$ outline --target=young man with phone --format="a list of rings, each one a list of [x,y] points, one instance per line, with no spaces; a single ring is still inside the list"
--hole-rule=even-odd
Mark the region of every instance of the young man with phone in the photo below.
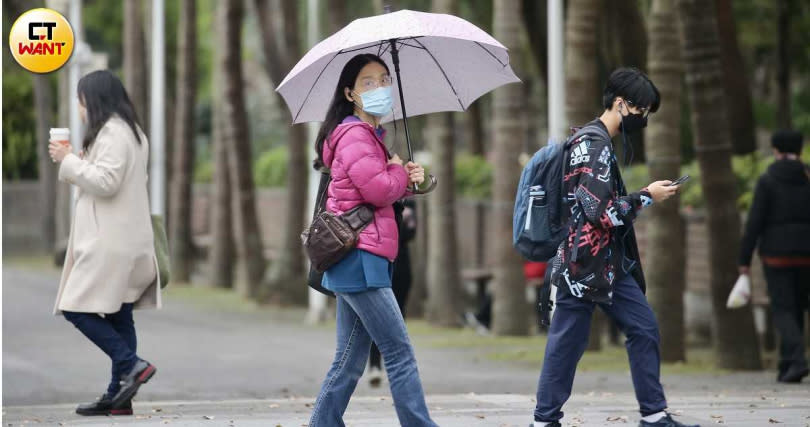
[[[671,181],[655,181],[639,191],[627,194],[610,138],[621,133],[627,150],[626,136],[647,126],[648,115],[658,110],[660,102],[659,91],[645,74],[635,68],[621,68],[612,73],[604,90],[602,115],[585,126],[566,152],[563,190],[569,201],[563,213],[570,221],[568,237],[561,243],[556,256],[549,261],[551,283],[558,288],[555,311],[549,329],[544,362],[538,386],[533,427],[560,426],[559,420],[563,417],[562,407],[571,394],[576,367],[587,345],[592,313],[597,305],[614,320],[627,338],[627,346],[633,383],[642,416],[640,427],[686,427],[666,412],[667,405],[660,379],[660,360],[658,323],[644,295],[645,284],[632,223],[642,209],[663,201],[675,194],[680,187]]]

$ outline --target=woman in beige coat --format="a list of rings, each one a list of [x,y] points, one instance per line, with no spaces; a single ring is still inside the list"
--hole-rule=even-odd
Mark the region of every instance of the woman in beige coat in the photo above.
[[[61,314],[112,359],[112,379],[106,392],[95,402],[79,406],[76,412],[83,415],[132,415],[131,400],[140,385],[148,381],[156,371],[154,366],[136,355],[137,342],[132,313],[133,308],[160,308],[161,294],[155,254],[147,190],[148,141],[140,129],[133,106],[120,80],[109,71],[103,70],[88,74],[79,81],[78,88],[81,119],[88,125],[80,155],[73,154],[69,145],[53,142],[48,146],[52,159],[60,164],[59,179],[77,186],[77,198],[66,258],[54,310],[55,314]]]

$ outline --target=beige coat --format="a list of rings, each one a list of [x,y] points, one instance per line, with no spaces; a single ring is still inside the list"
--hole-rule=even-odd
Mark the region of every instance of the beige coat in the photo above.
[[[84,160],[73,154],[66,155],[59,168],[59,180],[79,187],[65,262],[53,314],[69,311],[96,313],[116,313],[123,303],[135,303],[135,308],[161,308],[161,295],[154,247],[147,187],[147,170],[149,143],[141,131],[139,144],[127,123],[115,114],[99,132]]]

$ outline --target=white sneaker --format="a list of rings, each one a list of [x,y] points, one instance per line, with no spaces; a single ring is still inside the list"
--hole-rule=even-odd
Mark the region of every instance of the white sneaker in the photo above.
[[[371,367],[368,374],[370,388],[377,388],[381,386],[382,380],[382,373],[381,369],[375,367]]]
[[[474,329],[479,335],[486,336],[490,334],[489,329],[480,322],[473,313],[469,311],[465,313],[465,320],[468,326]]]

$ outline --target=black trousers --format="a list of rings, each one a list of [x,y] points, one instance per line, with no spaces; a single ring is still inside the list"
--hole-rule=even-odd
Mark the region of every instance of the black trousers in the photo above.
[[[94,313],[75,312],[63,311],[64,317],[97,346],[109,356],[112,361],[112,376],[106,394],[113,397],[120,389],[120,377],[128,373],[135,365],[139,359],[136,354],[137,348],[137,340],[133,317],[133,303],[124,303],[118,313],[107,314],[103,317]]]
[[[770,267],[766,265],[764,271],[767,282],[774,325],[780,337],[780,358],[779,367],[780,373],[784,373],[790,366],[796,364],[802,367],[807,366],[804,337],[805,323],[805,313],[810,307],[810,267]]]

